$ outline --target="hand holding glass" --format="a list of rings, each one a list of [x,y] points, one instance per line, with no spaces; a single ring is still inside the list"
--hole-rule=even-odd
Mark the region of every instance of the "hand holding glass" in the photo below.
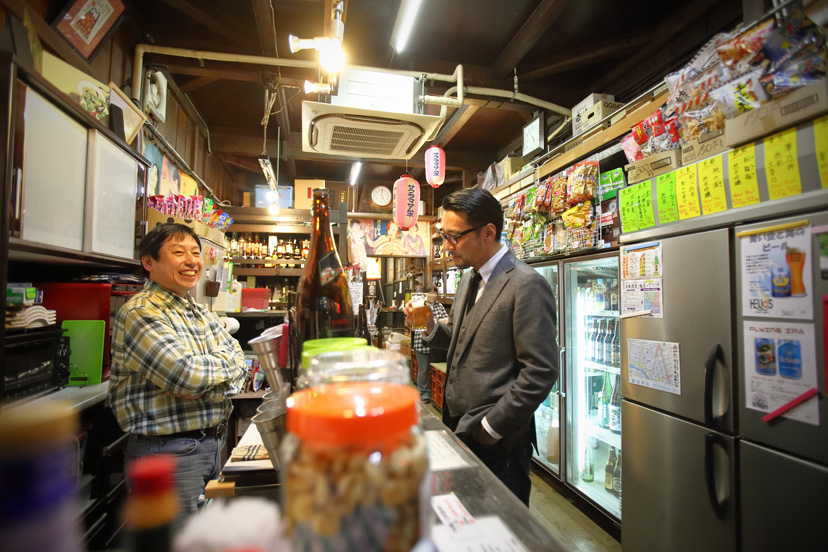
[[[412,312],[413,330],[427,330],[427,321],[431,314],[431,309],[426,300],[426,296],[422,294],[412,294],[412,299],[411,304]]]

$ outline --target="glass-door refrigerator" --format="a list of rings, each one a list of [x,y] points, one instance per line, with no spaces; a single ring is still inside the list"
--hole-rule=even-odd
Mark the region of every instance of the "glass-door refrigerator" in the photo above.
[[[561,443],[563,442],[561,431],[561,394],[563,371],[560,372],[558,380],[546,399],[535,412],[535,418],[537,442],[537,451],[533,451],[534,458],[545,469],[560,479]],[[561,334],[559,322],[562,306],[560,300],[560,263],[556,262],[552,264],[533,266],[547,281],[552,288],[556,304],[556,333],[553,337],[561,344]]]
[[[565,353],[564,381],[565,427],[565,483],[617,520],[621,520],[621,476],[623,461],[621,446],[620,328],[619,317],[620,283],[618,253],[607,253],[563,263],[564,310],[562,316]]]

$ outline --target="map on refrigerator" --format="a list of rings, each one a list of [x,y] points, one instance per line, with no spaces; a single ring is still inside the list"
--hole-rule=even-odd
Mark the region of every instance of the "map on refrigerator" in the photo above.
[[[628,338],[628,381],[633,384],[679,395],[681,394],[681,386],[679,352],[679,343],[672,343]]]

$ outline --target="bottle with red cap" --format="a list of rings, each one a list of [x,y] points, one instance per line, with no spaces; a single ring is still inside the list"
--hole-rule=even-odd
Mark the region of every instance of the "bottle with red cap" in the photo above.
[[[130,494],[124,509],[126,536],[126,549],[130,552],[168,552],[172,549],[175,521],[180,511],[180,504],[175,481],[176,459],[166,454],[138,459],[129,466],[128,473],[130,484]]]

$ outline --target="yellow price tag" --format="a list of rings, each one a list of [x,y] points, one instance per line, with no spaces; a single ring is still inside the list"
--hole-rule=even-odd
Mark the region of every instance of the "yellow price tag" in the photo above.
[[[777,199],[801,194],[801,183],[798,164],[796,137],[796,128],[794,127],[770,136],[764,140],[765,167],[770,201]]]
[[[702,215],[699,207],[697,165],[693,164],[676,170],[676,191],[678,206],[679,218],[682,220]]]
[[[817,161],[821,184],[821,188],[828,188],[828,115],[818,118],[814,123],[814,129]]]
[[[729,180],[731,199],[733,208],[745,207],[760,202],[755,160],[755,143],[750,143],[728,152]]]
[[[727,202],[724,181],[722,157],[718,155],[704,160],[699,163],[699,185],[701,196],[702,207],[704,214],[711,214],[727,210]]]

